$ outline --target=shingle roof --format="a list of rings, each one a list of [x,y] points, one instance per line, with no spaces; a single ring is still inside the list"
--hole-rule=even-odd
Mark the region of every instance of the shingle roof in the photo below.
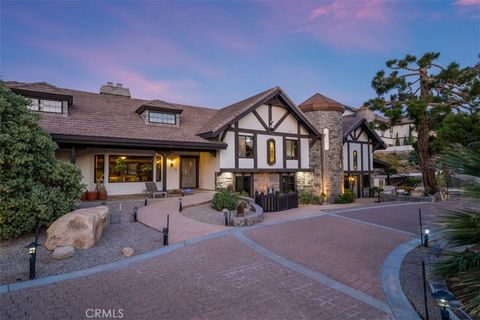
[[[281,90],[279,86],[271,88],[260,93],[235,103],[229,106],[222,108],[196,133],[201,134],[211,132],[215,132],[219,130],[231,121],[236,118],[259,102],[266,98],[277,90]]]
[[[316,111],[337,111],[342,112],[346,109],[344,105],[334,100],[319,93],[315,93],[314,95],[298,106],[303,112]]]
[[[72,135],[94,137],[105,137],[148,140],[156,141],[160,140],[176,142],[185,142],[211,145],[213,147],[226,146],[221,142],[205,139],[195,134],[203,125],[217,113],[215,109],[170,103],[166,103],[170,107],[184,109],[180,116],[180,126],[146,123],[140,115],[134,112],[142,105],[149,104],[161,104],[157,101],[144,100],[112,95],[103,94],[60,88],[44,83],[29,84],[17,82],[6,82],[7,86],[13,89],[19,89],[43,92],[47,90],[52,93],[59,93],[73,96],[73,103],[68,110],[68,117],[56,114],[43,114],[39,124],[51,134],[64,135]]]

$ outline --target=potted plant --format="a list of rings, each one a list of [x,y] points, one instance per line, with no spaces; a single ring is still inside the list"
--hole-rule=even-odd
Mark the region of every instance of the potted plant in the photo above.
[[[83,189],[83,190],[80,197],[80,201],[86,201],[87,199],[86,193],[86,189]]]
[[[117,158],[116,161],[115,172],[122,177],[122,180],[125,181],[125,175],[127,168],[127,166],[124,159],[120,157],[121,158]]]
[[[93,201],[97,199],[97,191],[87,191],[86,193],[86,197],[88,201]]]
[[[139,174],[142,178],[143,181],[147,181],[149,177],[151,177],[152,170],[152,166],[150,164],[144,163],[146,164],[142,164],[139,168]]]
[[[97,179],[96,187],[95,189],[97,193],[98,200],[106,200],[107,196],[107,192],[105,186],[103,182],[103,177],[99,179]]]

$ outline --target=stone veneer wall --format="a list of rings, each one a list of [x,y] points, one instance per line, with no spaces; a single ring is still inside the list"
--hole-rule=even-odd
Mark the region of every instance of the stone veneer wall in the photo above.
[[[274,191],[280,191],[280,175],[277,173],[254,173],[254,190],[259,192],[263,192],[265,193],[267,192],[267,188],[272,187],[273,187]]]
[[[319,195],[323,192],[326,193],[328,201],[332,202],[336,195],[342,194],[343,188],[343,155],[343,126],[342,113],[338,111],[321,110],[305,112],[305,115],[308,119],[316,128],[319,132],[323,133],[324,128],[329,128],[329,150],[324,150],[324,172],[322,172],[322,141],[317,141],[310,149],[310,166],[313,170],[314,180],[314,187],[315,193]],[[325,184],[322,189],[322,179]]]
[[[234,184],[234,178],[233,173],[229,172],[222,172],[217,175],[215,183],[215,188],[218,189],[227,189],[230,185],[233,186]]]
[[[297,190],[300,191],[310,191],[315,192],[314,183],[315,178],[313,172],[298,172],[296,175],[296,180]]]

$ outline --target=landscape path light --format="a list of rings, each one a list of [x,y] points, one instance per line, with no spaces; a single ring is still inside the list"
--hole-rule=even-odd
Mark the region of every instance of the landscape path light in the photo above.
[[[425,228],[424,233],[424,247],[428,247],[428,243],[429,239],[430,230],[429,228]]]

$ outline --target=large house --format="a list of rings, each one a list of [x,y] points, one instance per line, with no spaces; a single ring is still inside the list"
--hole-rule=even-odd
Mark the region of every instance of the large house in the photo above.
[[[155,181],[159,189],[168,191],[189,188],[216,189],[231,186],[238,192],[244,191],[252,195],[254,191],[266,192],[269,187],[279,191],[310,190],[331,198],[342,192],[345,187],[354,189],[360,197],[370,185],[374,149],[383,148],[383,143],[376,133],[367,127],[365,119],[357,116],[343,117],[345,106],[317,93],[298,107],[280,87],[275,87],[221,109],[214,109],[173,103],[160,100],[145,100],[132,98],[129,90],[120,84],[106,83],[97,93],[61,88],[45,83],[26,83],[10,81],[5,84],[14,92],[31,99],[30,109],[41,114],[40,124],[59,146],[56,157],[76,164],[83,172],[83,181],[89,190],[94,189],[96,180],[103,179],[109,195],[135,194],[144,192],[146,181]]]

